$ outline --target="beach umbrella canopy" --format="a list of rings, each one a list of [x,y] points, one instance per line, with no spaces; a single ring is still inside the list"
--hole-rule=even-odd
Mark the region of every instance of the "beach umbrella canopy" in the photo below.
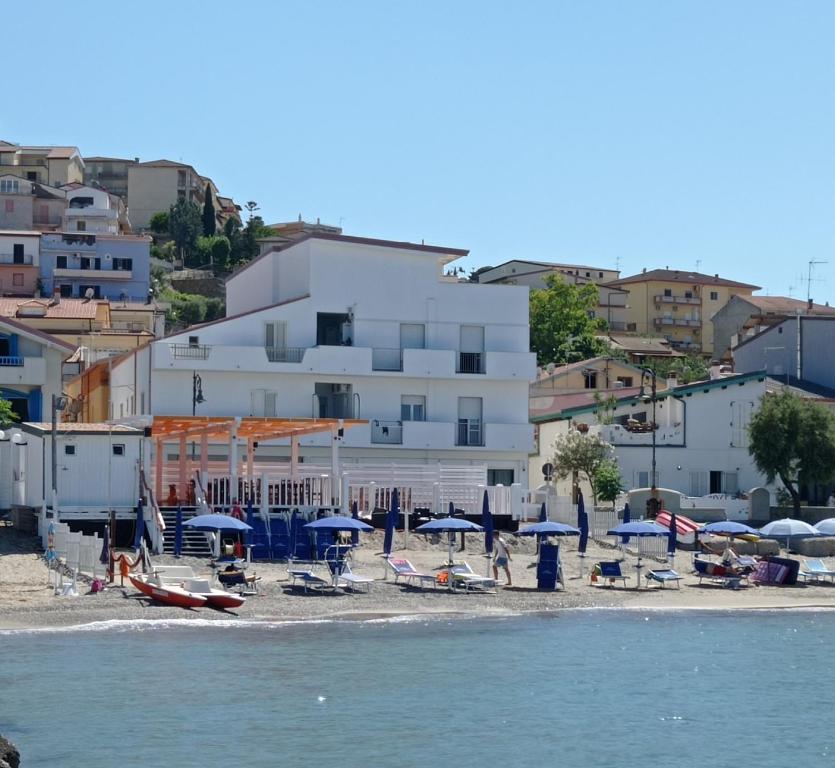
[[[735,521],[725,520],[710,523],[705,525],[698,530],[698,534],[708,534],[732,537],[739,536],[754,536],[759,537],[760,533],[755,529],[743,523]]]
[[[447,517],[433,520],[419,526],[414,531],[426,534],[446,532],[448,535],[448,550],[447,579],[448,589],[452,591],[453,585],[453,575],[452,571],[454,539],[457,532],[480,532],[485,531],[483,527],[462,518]]]
[[[578,550],[581,554],[585,553],[587,548],[589,535],[589,527],[588,514],[585,509],[583,493],[579,491],[577,508],[578,520],[578,526],[580,533],[580,538]]]
[[[352,503],[351,512],[351,517],[356,520],[360,519],[359,518],[358,511],[358,504],[356,500]],[[358,546],[359,542],[359,530],[351,530],[352,544],[354,546]]]
[[[553,521],[546,521],[533,524],[517,531],[517,536],[549,536],[580,535],[581,530],[573,526]]]
[[[183,541],[183,516],[181,507],[178,505],[176,512],[175,525],[174,550],[173,553],[175,557],[180,557],[182,553]]]
[[[644,537],[647,536],[668,536],[670,531],[666,528],[652,521],[635,521],[631,522],[621,523],[608,531],[606,535],[615,535],[627,537],[632,536]]]
[[[773,521],[760,528],[760,535],[772,538],[781,539],[786,539],[786,546],[788,550],[789,539],[796,538],[812,537],[822,535],[818,529],[807,523],[797,519],[785,518],[779,520]]]
[[[140,498],[137,505],[137,512],[135,530],[135,534],[133,546],[134,550],[140,550],[144,535],[145,524],[144,521],[144,511],[142,502]]]
[[[835,535],[835,518],[828,518],[817,523],[815,527],[822,535],[831,536]]]
[[[215,532],[230,531],[239,532],[252,530],[251,526],[244,522],[228,515],[216,514],[207,514],[193,517],[183,523],[183,528],[188,528],[193,530]]]
[[[110,527],[106,523],[104,530],[104,537],[101,551],[99,561],[104,564],[108,564],[109,560]]]
[[[668,557],[672,558],[675,554],[677,546],[677,520],[675,511],[671,511],[670,516],[668,536]]]
[[[544,522],[548,520],[547,514],[546,503],[542,502],[540,510],[538,522]]]
[[[493,547],[493,531],[494,533],[493,519],[490,508],[487,490],[485,489],[483,497],[482,514],[482,524],[485,534],[485,541],[484,545],[486,554],[492,553]]]
[[[390,555],[393,547],[394,532],[400,511],[398,488],[394,488],[391,495],[390,507],[386,517],[383,551],[385,555]]]
[[[631,512],[630,507],[628,501],[624,507],[622,515],[622,524],[628,524],[631,520]],[[629,535],[622,536],[622,543],[627,544],[629,541]]]
[[[304,525],[304,528],[316,531],[330,531],[334,532],[343,531],[368,531],[373,530],[372,526],[358,519],[351,517],[336,515],[338,516],[324,517]]]

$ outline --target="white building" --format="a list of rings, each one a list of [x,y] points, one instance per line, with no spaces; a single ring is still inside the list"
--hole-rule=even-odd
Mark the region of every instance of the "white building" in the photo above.
[[[534,417],[538,432],[538,450],[531,460],[532,484],[542,483],[541,466],[553,456],[554,440],[572,428],[584,424],[612,445],[626,488],[649,488],[651,480],[653,430],[650,425],[655,421],[656,463],[656,486],[675,490],[689,496],[746,492],[754,487],[766,485],[766,479],[757,469],[749,451],[748,425],[766,391],[766,381],[763,371],[683,385],[657,393],[654,419],[652,402],[634,395],[619,399],[614,409],[601,422],[600,407],[596,404],[567,409],[555,414]]]
[[[67,232],[87,232],[105,234],[120,234],[131,230],[124,202],[117,196],[97,187],[74,183],[63,186],[62,190],[66,193],[67,205],[62,218],[62,231]]]
[[[389,462],[486,464],[488,484],[527,483],[527,465],[534,431],[528,420],[528,385],[535,375],[535,358],[529,351],[528,288],[461,283],[442,274],[445,265],[468,253],[461,250],[313,232],[292,243],[266,252],[233,275],[227,282],[227,317],[157,341],[114,363],[111,381],[112,418],[166,415],[360,418],[369,422],[346,431],[340,452],[343,462]],[[309,435],[300,441],[306,457],[328,459],[331,436]],[[287,456],[289,446],[259,447],[259,458],[271,450],[276,457]],[[204,402],[197,397],[197,377]]]

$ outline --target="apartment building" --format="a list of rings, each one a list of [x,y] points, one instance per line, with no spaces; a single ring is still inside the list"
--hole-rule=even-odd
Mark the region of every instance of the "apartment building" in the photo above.
[[[546,288],[545,278],[550,275],[558,275],[569,284],[582,286],[591,282],[598,287],[599,301],[594,316],[606,320],[611,330],[620,331],[626,330],[626,315],[629,290],[610,284],[619,277],[619,271],[605,268],[582,265],[566,264],[524,260],[512,260],[478,274],[478,281],[485,284],[496,283],[528,286],[531,290]]]
[[[642,335],[656,335],[665,338],[675,350],[710,356],[714,353],[714,333],[711,317],[734,296],[750,296],[759,286],[725,279],[716,274],[712,276],[696,272],[665,269],[647,271],[613,281],[611,285],[629,290],[629,300],[626,313],[627,330]]]
[[[275,246],[234,274],[227,282],[227,318],[173,334],[115,362],[110,384],[114,418],[182,415],[360,419],[366,422],[346,430],[339,454],[343,461],[368,463],[393,462],[473,464],[487,467],[488,483],[527,483],[527,457],[532,445],[532,428],[528,421],[528,386],[535,374],[535,358],[529,351],[528,288],[471,284],[443,275],[445,266],[468,253],[457,249],[311,232],[283,247]],[[310,457],[329,457],[332,436],[311,434],[299,439]],[[278,460],[289,455],[290,445],[278,444],[258,447]]]
[[[14,295],[23,296],[31,296],[36,291],[40,265],[40,233],[28,230],[0,230],[0,296]]]
[[[0,140],[0,174],[10,174],[34,182],[58,187],[73,182],[84,182],[84,162],[77,147],[63,146],[24,146]]]
[[[83,181],[85,185],[96,184],[126,201],[128,197],[128,169],[139,162],[138,158],[130,159],[98,156],[84,157],[85,167]]]
[[[0,229],[9,230],[36,230],[47,231],[60,229],[63,215],[67,205],[66,194],[63,190],[36,182],[23,179],[8,173],[1,173],[0,178]]]
[[[62,232],[88,232],[114,235],[128,233],[130,228],[126,205],[120,197],[97,186],[74,183],[63,186],[62,190],[66,195],[66,206],[62,218]]]

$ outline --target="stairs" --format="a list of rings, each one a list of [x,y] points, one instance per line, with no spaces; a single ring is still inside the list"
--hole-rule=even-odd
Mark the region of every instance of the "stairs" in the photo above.
[[[199,531],[193,531],[183,528],[182,555],[187,556],[208,557],[212,556],[207,534]],[[165,554],[173,554],[176,528],[176,508],[170,507],[161,507],[160,510],[165,522],[164,541],[164,546],[163,550]],[[197,515],[198,511],[193,508],[186,508],[181,510],[183,522]]]

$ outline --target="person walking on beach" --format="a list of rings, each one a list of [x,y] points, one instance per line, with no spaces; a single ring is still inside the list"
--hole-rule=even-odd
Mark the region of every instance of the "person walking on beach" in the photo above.
[[[507,543],[497,531],[493,541],[493,553],[494,561],[493,566],[494,578],[498,581],[498,570],[500,566],[504,569],[506,576],[506,586],[512,586],[512,581],[509,563],[511,559]]]

